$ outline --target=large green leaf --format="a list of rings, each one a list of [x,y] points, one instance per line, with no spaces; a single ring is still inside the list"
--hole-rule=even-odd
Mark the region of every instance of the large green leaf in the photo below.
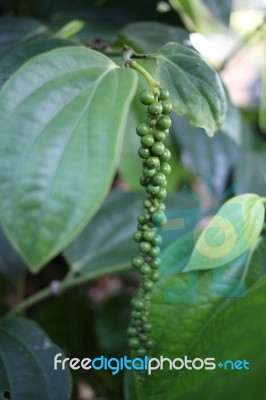
[[[190,259],[184,271],[198,270],[218,267],[228,263],[237,258],[252,246],[257,240],[263,227],[265,211],[263,202],[261,198],[255,194],[247,194],[234,197],[224,204],[201,233],[193,251]]]
[[[257,194],[262,196],[266,196],[266,178],[265,174],[266,164],[266,153],[259,152],[245,151],[247,152],[242,152],[236,167],[234,176],[236,185],[236,193],[240,194],[249,192],[253,192]]]
[[[15,279],[21,274],[27,271],[26,266],[22,259],[10,244],[5,235],[2,229],[0,229],[0,274],[4,275],[10,279]]]
[[[137,384],[138,400],[192,400],[196,398],[210,400],[220,400],[225,397],[229,399],[234,398],[235,394],[244,400],[250,400],[253,396],[257,399],[263,400],[265,396],[264,384],[265,378],[264,370],[265,350],[266,341],[265,337],[266,321],[265,313],[266,299],[266,277],[262,278],[257,284],[249,289],[246,296],[235,299],[227,300],[222,297],[229,294],[226,283],[213,280],[211,274],[207,273],[196,280],[190,293],[195,295],[185,302],[177,294],[178,285],[188,286],[188,276],[178,277],[174,286],[174,280],[168,277],[163,279],[156,289],[152,296],[151,319],[153,326],[151,336],[156,342],[156,346],[149,356],[158,358],[162,355],[173,360],[177,357],[184,358],[185,354],[190,359],[211,357],[215,358],[216,367],[213,371],[201,370],[188,370],[184,368],[179,371],[169,371],[167,362],[163,370],[154,371],[142,384]],[[220,369],[218,364],[223,363],[228,359],[234,361],[246,359],[250,364],[250,370],[224,370],[224,364]],[[168,293],[168,301],[165,294]]]
[[[7,52],[31,38],[39,35],[47,31],[47,27],[42,22],[32,19],[25,18],[5,17],[0,18],[0,56],[4,55]]]
[[[130,261],[137,252],[137,246],[131,237],[136,229],[137,220],[137,216],[141,209],[144,196],[136,193],[129,193],[111,192],[100,209],[79,236],[64,250],[64,254],[72,269],[84,273],[95,269],[110,266],[110,271],[114,265],[125,264],[130,268]]]
[[[260,237],[254,247],[252,248],[251,253],[247,267],[247,270],[245,280],[246,281],[248,286],[250,286],[256,283],[262,276],[266,274],[266,238],[264,237]]]
[[[3,87],[0,96],[0,118],[2,124],[0,142],[0,178],[1,210],[3,225],[14,245],[21,253],[33,271],[37,271],[77,235],[95,212],[109,189],[118,161],[120,148],[129,106],[136,89],[136,77],[133,71],[119,68],[108,58],[95,51],[81,48],[64,48],[50,51],[34,58],[19,69]]]
[[[73,46],[74,44],[73,42],[60,39],[54,39],[36,39],[28,41],[22,43],[18,46],[12,49],[0,58],[0,84],[4,83],[4,81],[8,79],[10,75],[16,71],[20,66],[34,56],[52,49],[60,47]]]
[[[53,360],[55,355],[62,352],[39,327],[34,323],[28,320],[20,318],[14,318],[6,320],[1,320],[0,325],[0,398],[12,398],[12,400],[27,400],[31,399],[50,400],[66,400],[70,398],[71,381],[68,370],[54,370]],[[11,396],[7,397],[8,393]]]
[[[131,46],[138,51],[147,53],[155,51],[166,43],[171,42],[177,42],[185,45],[190,43],[189,38],[189,34],[184,30],[173,26],[155,22],[137,22],[129,25],[120,31],[121,39],[123,42]]]
[[[223,87],[219,77],[215,70],[203,60],[197,52],[185,46],[174,43],[169,43],[164,46],[155,54],[157,58],[157,74],[162,86],[166,87],[169,91],[174,111],[179,115],[186,115],[190,123],[195,126],[204,128],[209,136],[213,136],[214,132],[217,130],[224,120],[226,111],[226,100]]]

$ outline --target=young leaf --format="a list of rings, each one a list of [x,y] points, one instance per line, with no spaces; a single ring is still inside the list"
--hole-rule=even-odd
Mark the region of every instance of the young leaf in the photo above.
[[[1,122],[0,145],[0,180],[1,210],[3,226],[14,245],[21,253],[33,271],[37,271],[75,237],[87,223],[101,203],[111,184],[118,161],[121,144],[129,107],[136,88],[136,76],[134,71],[119,68],[108,58],[95,51],[82,48],[69,47],[50,51],[34,58],[19,69],[3,87],[0,96],[0,118]]]
[[[53,360],[55,355],[61,351],[38,326],[38,325],[28,320],[20,318],[14,318],[0,321],[0,398],[3,393],[7,393],[12,400],[27,400],[31,399],[48,400],[66,400],[70,398],[71,380],[68,369],[62,370],[63,369],[54,370]]]
[[[170,96],[174,111],[179,115],[186,115],[190,123],[195,126],[204,128],[209,136],[213,136],[214,133],[222,123],[225,117],[226,109],[226,100],[224,90],[222,84],[218,75],[214,69],[204,61],[198,53],[190,48],[174,43],[169,43],[164,46],[156,53],[158,67],[157,74],[162,87],[166,87],[170,91]]]
[[[190,260],[183,271],[200,270],[218,267],[228,263],[237,258],[252,246],[258,238],[262,229],[265,214],[263,201],[257,194],[246,194],[237,196],[225,203],[200,235],[193,251]]]

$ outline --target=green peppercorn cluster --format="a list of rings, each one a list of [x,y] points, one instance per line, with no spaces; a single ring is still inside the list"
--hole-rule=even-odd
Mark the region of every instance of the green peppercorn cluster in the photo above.
[[[128,328],[129,342],[129,347],[140,357],[144,356],[153,345],[152,341],[149,337],[149,333],[152,329],[151,325],[148,321],[150,297],[150,293],[154,286],[155,282],[159,280],[160,252],[160,247],[162,240],[161,236],[156,233],[156,227],[161,227],[166,224],[165,208],[164,201],[167,194],[166,188],[167,180],[167,175],[171,173],[171,168],[168,162],[171,156],[170,151],[165,147],[164,142],[169,133],[169,129],[171,125],[171,120],[168,115],[172,109],[172,105],[169,99],[169,91],[157,87],[143,90],[140,95],[140,99],[141,103],[147,106],[147,117],[146,122],[140,123],[137,127],[136,131],[141,141],[141,146],[138,153],[143,162],[143,175],[140,180],[141,185],[145,188],[148,196],[144,203],[144,210],[138,217],[138,228],[134,235],[134,240],[138,243],[139,249],[139,255],[133,259],[132,263],[133,267],[139,270],[142,275],[142,281],[136,297],[132,301],[133,311],[132,309],[130,327]]]

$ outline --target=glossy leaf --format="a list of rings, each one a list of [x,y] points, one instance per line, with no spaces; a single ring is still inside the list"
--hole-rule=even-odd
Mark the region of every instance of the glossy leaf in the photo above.
[[[190,123],[194,126],[204,128],[209,136],[213,136],[214,132],[217,130],[224,120],[226,111],[226,102],[224,90],[222,84],[218,75],[212,67],[205,62],[197,52],[187,47],[173,43],[169,43],[164,46],[156,53],[157,61],[157,78],[161,83],[162,86],[166,87],[169,91],[174,111],[179,115],[186,115]]]
[[[246,278],[245,279],[249,287],[250,286],[257,283],[257,281],[266,274],[266,262],[265,264],[266,256],[266,238],[264,237],[259,237],[259,238],[251,250],[251,253],[248,261]]]
[[[133,23],[127,26],[122,30],[120,32],[121,37],[123,42],[133,47],[136,51],[143,52],[147,53],[155,51],[166,43],[171,42],[176,42],[180,44],[186,45],[190,44],[189,35],[185,30],[173,26],[155,22],[136,22],[138,23]]]
[[[81,48],[68,48],[53,50],[34,58],[20,69],[3,87],[0,97],[0,116],[2,124],[0,142],[0,179],[1,209],[3,225],[14,245],[21,253],[33,271],[37,271],[73,239],[82,229],[100,205],[111,184],[117,164],[129,106],[136,89],[136,77],[133,71],[118,68],[111,60],[95,51]]]
[[[0,18],[0,56],[11,50],[11,49],[33,37],[42,34],[47,31],[46,25],[39,21],[32,19],[25,18],[5,17]]]
[[[266,283],[265,277],[249,290],[244,297],[229,300],[222,298],[230,293],[225,282],[213,280],[211,272],[203,275],[199,275],[190,289],[190,299],[184,300],[176,293],[178,287],[183,284],[183,289],[189,285],[189,276],[179,276],[176,281],[169,277],[165,277],[157,287],[152,296],[152,302],[151,321],[153,325],[151,336],[155,341],[156,345],[149,357],[158,357],[162,355],[173,360],[177,357],[184,358],[185,354],[189,359],[215,357],[216,368],[212,371],[183,369],[179,371],[170,371],[167,367],[162,370],[153,371],[151,375],[146,377],[144,383],[137,386],[139,400],[172,400],[177,398],[181,400],[193,400],[195,396],[209,400],[220,400],[221,395],[227,398],[234,398],[236,392],[240,395],[241,399],[248,400],[253,396],[263,399],[264,393],[264,381],[265,337],[266,321],[265,317],[266,295],[265,287]],[[228,359],[234,361],[246,359],[249,363],[250,371],[226,371],[217,367],[220,362],[224,363]],[[223,384],[226,375],[226,385]]]
[[[100,270],[100,268],[122,264],[126,264],[130,269],[130,262],[137,251],[137,244],[133,241],[132,236],[136,229],[136,221],[138,213],[142,210],[143,194],[130,193],[111,192],[108,196],[100,209],[95,215],[90,222],[77,238],[65,249],[64,254],[68,262],[74,270],[85,273],[95,269]]]
[[[245,151],[247,152],[242,152],[236,167],[234,176],[236,185],[236,193],[239,194],[246,193],[251,191],[257,194],[262,196],[266,196],[266,178],[265,174],[266,164],[266,160],[265,153],[254,152],[250,151]]]
[[[251,247],[257,240],[261,232],[264,220],[264,213],[265,215],[264,205],[261,198],[254,194],[245,194],[247,195],[236,196],[225,203],[220,209],[200,235],[193,251],[190,259],[184,271],[199,270],[218,267],[228,263],[238,257]]]
[[[0,274],[4,275],[10,279],[15,279],[21,274],[27,271],[26,265],[18,254],[13,248],[7,239],[2,229],[0,231]]]
[[[60,47],[73,46],[74,44],[73,42],[60,39],[54,39],[39,39],[27,41],[22,43],[18,46],[11,50],[1,57],[0,62],[0,84],[4,83],[4,81],[8,79],[10,75],[14,73],[21,65],[34,56],[47,51]]]
[[[12,400],[27,400],[31,399],[50,400],[66,400],[70,398],[71,380],[68,370],[54,370],[53,360],[55,355],[62,352],[36,324],[28,320],[20,318],[13,318],[0,321],[0,393],[2,399],[3,393],[9,393]]]

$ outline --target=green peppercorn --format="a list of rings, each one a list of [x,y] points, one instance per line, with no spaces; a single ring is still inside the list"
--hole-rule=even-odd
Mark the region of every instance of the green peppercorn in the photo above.
[[[166,175],[169,175],[171,172],[171,167],[168,163],[164,162],[162,162],[160,167],[160,171]]]
[[[127,333],[129,336],[133,336],[133,337],[138,335],[138,330],[134,327],[129,327],[127,331]]]
[[[157,271],[153,271],[151,276],[150,279],[154,282],[155,282],[159,281],[160,277],[160,273]]]
[[[133,302],[133,306],[135,310],[140,311],[144,309],[145,307],[145,303],[141,300],[135,299],[134,304]]]
[[[148,126],[151,128],[155,127],[157,120],[153,118],[148,118],[146,122],[147,122]]]
[[[140,345],[140,340],[137,338],[130,338],[129,341],[129,347],[132,349],[138,349]]]
[[[165,188],[160,188],[158,193],[156,195],[158,199],[162,200],[166,198],[167,194],[167,192]]]
[[[172,110],[172,103],[168,100],[167,100],[163,102],[162,105],[162,114],[166,114],[165,115],[170,113]]]
[[[135,257],[132,261],[132,263],[133,267],[138,268],[139,268],[144,264],[144,260],[143,257]]]
[[[155,131],[154,133],[154,137],[155,141],[161,142],[164,141],[166,136],[164,132],[162,131]]]
[[[140,251],[144,253],[148,253],[149,252],[151,248],[151,244],[149,242],[141,241],[139,245],[139,247]]]
[[[156,156],[158,155],[162,155],[164,153],[165,149],[165,147],[163,143],[161,142],[156,142],[152,145],[151,150],[152,154]]]
[[[131,313],[131,317],[134,319],[140,319],[142,317],[142,313],[140,311],[136,311],[134,309]]]
[[[154,341],[151,339],[149,339],[146,343],[146,347],[149,349],[153,348],[154,346]]]
[[[170,95],[168,90],[164,89],[161,88],[159,94],[159,99],[163,101],[168,100]]]
[[[156,168],[159,167],[160,163],[160,159],[157,157],[152,156],[150,157],[146,160],[147,165],[152,168]]]
[[[152,290],[154,286],[154,282],[152,280],[146,279],[148,280],[144,280],[143,285],[144,290],[148,291],[152,291]]]
[[[145,224],[143,223],[147,222],[147,216],[143,213],[141,213],[138,217],[138,222],[141,224]]]
[[[152,183],[156,185],[163,185],[166,181],[166,176],[161,172],[156,172],[152,179]]]
[[[140,184],[145,187],[146,186],[148,185],[149,181],[149,179],[147,177],[143,176],[140,178]]]
[[[155,235],[155,231],[150,229],[149,230],[145,230],[143,233],[143,239],[147,241],[152,241],[154,239]]]
[[[162,104],[159,102],[155,102],[151,104],[150,104],[148,108],[148,113],[152,115],[158,115],[162,113],[163,109]]]
[[[146,332],[150,332],[152,329],[152,325],[149,323],[145,323],[143,326],[143,331]]]
[[[148,148],[140,147],[138,151],[138,153],[141,158],[145,159],[149,158],[150,154],[150,150]],[[162,151],[161,155],[163,153]]]
[[[158,234],[156,234],[152,242],[154,245],[159,246],[162,244],[162,237]]]
[[[141,342],[145,342],[150,339],[148,337],[145,333],[143,333],[139,335],[139,340],[140,338]]]
[[[145,200],[144,203],[144,207],[148,209],[152,206],[152,205],[151,201],[147,200]]]
[[[140,268],[140,272],[144,275],[149,275],[151,271],[151,267],[146,263]]]
[[[136,327],[137,328],[141,326],[142,325],[142,321],[140,320],[135,320],[135,319],[131,321],[131,323],[132,327]]]
[[[151,268],[155,270],[159,268],[161,264],[161,260],[158,258],[154,258],[150,263]]]
[[[135,232],[133,236],[134,241],[136,242],[140,242],[142,238],[142,232],[138,230],[138,231]]]
[[[159,210],[161,211],[165,211],[166,207],[165,204],[161,203],[159,205]]]
[[[153,93],[150,89],[144,89],[140,94],[140,99],[141,103],[145,105],[149,105],[155,101],[155,97]]]
[[[157,246],[152,246],[149,252],[149,256],[153,258],[157,258],[160,254],[160,248]]]
[[[164,213],[160,211],[156,212],[155,211],[152,215],[152,221],[156,227],[157,226],[160,227],[165,225],[167,221],[166,217]]]
[[[139,136],[143,136],[151,133],[151,130],[149,126],[145,123],[141,123],[137,126],[136,131]]]
[[[148,192],[152,194],[156,194],[158,193],[160,189],[159,186],[155,186],[151,184],[148,184],[147,189]]]
[[[167,129],[171,127],[171,120],[168,116],[164,115],[160,117],[156,124],[156,126],[160,129],[158,130],[163,130]]]
[[[160,160],[164,162],[165,162],[169,161],[171,157],[171,153],[169,149],[165,149],[163,153],[160,156]]]
[[[137,353],[138,357],[143,357],[147,354],[147,350],[143,347],[141,347],[137,349]]]
[[[149,178],[153,177],[156,172],[156,169],[146,168],[146,166],[143,170],[143,174]]]
[[[152,134],[148,134],[144,136],[141,139],[141,144],[146,147],[150,147],[152,146],[154,142],[154,138]]]

